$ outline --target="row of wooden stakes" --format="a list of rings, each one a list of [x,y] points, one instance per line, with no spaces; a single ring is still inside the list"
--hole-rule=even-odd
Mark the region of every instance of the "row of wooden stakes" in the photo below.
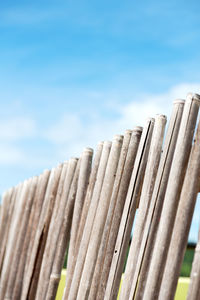
[[[117,300],[122,273],[124,272],[124,277],[120,291],[119,299],[169,300],[174,298],[181,265],[186,247],[197,195],[200,189],[200,125],[197,121],[200,102],[200,96],[196,94],[187,94],[186,100],[175,100],[166,133],[165,134],[166,117],[161,115],[148,119],[144,128],[138,127],[125,131],[124,135],[115,135],[112,141],[99,142],[93,159],[93,149],[87,147],[79,158],[72,158],[50,170],[45,170],[41,175],[28,179],[5,192],[3,196],[0,219],[0,300],[51,300],[55,299],[65,257],[67,252],[67,267],[66,284],[62,300],[104,300]],[[200,241],[197,248],[192,271],[188,299],[197,300],[200,296]],[[129,253],[124,271],[125,262],[128,249]],[[132,227],[133,234],[130,242]]]

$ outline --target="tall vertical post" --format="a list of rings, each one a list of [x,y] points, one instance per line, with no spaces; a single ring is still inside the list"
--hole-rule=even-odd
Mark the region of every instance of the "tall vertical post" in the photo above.
[[[159,294],[160,286],[165,265],[169,246],[171,238],[171,233],[173,228],[177,209],[182,186],[187,166],[192,144],[193,136],[196,124],[196,121],[199,109],[200,97],[195,94],[188,94],[184,108],[183,115],[181,122],[180,129],[176,146],[168,183],[163,206],[159,227],[149,271],[143,299],[148,300],[153,300],[157,298]]]
[[[137,208],[139,204],[141,189],[143,181],[146,164],[149,152],[149,148],[151,140],[154,124],[154,119],[148,119],[146,126],[143,130],[137,154],[131,177],[124,207],[122,215],[119,229],[115,245],[115,248],[110,269],[106,288],[105,295],[105,299],[109,300],[114,299],[117,297],[119,285],[123,268],[126,253],[128,246],[135,214]]]

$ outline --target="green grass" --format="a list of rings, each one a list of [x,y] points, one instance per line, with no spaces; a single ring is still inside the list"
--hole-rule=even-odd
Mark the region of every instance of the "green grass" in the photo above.
[[[191,276],[190,275],[191,270],[192,266],[192,263],[194,255],[194,248],[192,248],[188,247],[185,253],[184,260],[182,264],[181,270],[180,272],[180,276],[187,277]]]

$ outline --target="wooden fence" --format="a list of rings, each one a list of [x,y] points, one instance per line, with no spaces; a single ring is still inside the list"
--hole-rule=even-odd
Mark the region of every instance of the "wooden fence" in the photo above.
[[[80,158],[72,158],[50,170],[45,170],[41,175],[28,179],[5,192],[2,200],[0,216],[0,300],[51,300],[55,298],[66,253],[68,254],[66,284],[62,300],[104,300],[113,300],[117,299],[121,277],[124,271],[124,278],[120,292],[119,299],[169,300],[174,298],[180,270],[186,247],[197,195],[200,189],[200,122],[197,122],[200,102],[200,96],[196,94],[188,94],[185,100],[175,100],[166,133],[166,116],[160,115],[148,119],[144,128],[138,127],[125,131],[124,135],[115,135],[112,141],[100,142],[97,146],[94,157],[92,148],[85,148]],[[188,299],[193,300],[200,299],[200,238],[199,238],[192,268]],[[125,270],[124,268],[127,252],[130,247]],[[130,244],[130,240],[132,228],[134,233]]]

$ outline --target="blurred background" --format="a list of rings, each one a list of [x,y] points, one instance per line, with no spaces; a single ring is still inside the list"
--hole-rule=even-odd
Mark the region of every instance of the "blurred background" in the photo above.
[[[86,146],[94,147],[101,140],[111,139],[114,134],[123,133],[125,129],[145,124],[145,119],[159,113],[170,115],[173,101],[177,98],[185,98],[188,92],[200,92],[200,70],[199,66],[200,56],[199,46],[200,42],[200,20],[199,16],[200,2],[196,0],[186,1],[160,1],[156,0],[146,1],[85,1],[70,0],[44,1],[35,0],[34,2],[14,0],[0,2],[0,148],[0,194],[9,187],[18,183],[26,178],[41,173],[45,168],[49,168],[70,157],[79,155]],[[197,240],[200,217],[200,203],[198,199],[189,239],[193,245]]]

